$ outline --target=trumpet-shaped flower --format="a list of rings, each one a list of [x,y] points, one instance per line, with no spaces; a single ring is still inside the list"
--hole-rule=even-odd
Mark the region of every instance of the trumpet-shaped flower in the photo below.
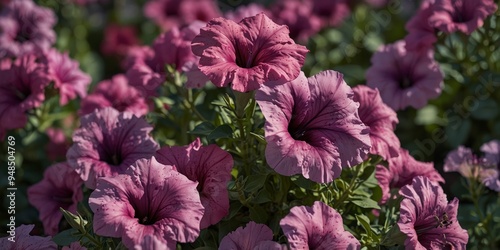
[[[457,219],[457,213],[459,200],[455,198],[449,203],[442,189],[438,184],[423,176],[418,176],[413,179],[412,183],[401,188],[400,193],[403,198],[400,207],[400,217],[398,223],[400,231],[406,235],[405,245],[406,249],[416,249],[420,250],[429,249],[465,249],[468,239],[468,235],[467,231],[461,228]]]
[[[51,237],[32,236],[29,234],[33,229],[35,225],[19,225],[15,230],[15,234],[14,241],[11,241],[9,237],[11,237],[10,235],[6,237],[0,238],[0,246],[5,250],[33,250],[37,249],[58,250],[57,245],[51,239]]]
[[[273,233],[271,229],[267,226],[263,224],[258,224],[252,221],[251,221],[244,227],[240,227],[235,230],[227,235],[222,239],[220,243],[219,250],[230,250],[234,249],[249,250],[257,250],[259,249],[276,250],[286,249],[276,242],[272,241],[273,237]]]
[[[81,127],[75,131],[73,135],[73,144],[67,153],[67,159],[70,166],[73,167],[83,180],[88,188],[94,189],[98,178],[106,176],[112,176],[123,173],[137,160],[152,157],[158,148],[157,144],[149,134],[152,128],[146,121],[128,112],[121,113],[112,108],[105,108],[81,117]]]
[[[28,201],[39,211],[40,219],[44,226],[44,230],[46,234],[54,236],[59,232],[59,223],[63,216],[60,210],[62,208],[71,212],[76,213],[77,203],[83,199],[83,194],[82,189],[83,182],[78,174],[66,163],[59,163],[49,167],[45,170],[43,180],[28,188]]]
[[[292,208],[289,214],[279,221],[284,234],[287,238],[291,249],[311,249],[324,250],[329,249],[333,250],[338,249],[360,249],[361,246],[358,240],[349,232],[344,230],[342,217],[336,210],[317,200],[312,206],[297,206]]]
[[[262,13],[255,16],[246,18],[237,23],[224,18],[216,18],[210,21],[206,27],[202,28],[199,35],[195,37],[192,43],[192,50],[195,55],[200,56],[199,69],[218,87],[224,87],[230,85],[233,90],[244,92],[255,90],[265,83],[272,81],[279,85],[297,78],[304,61],[307,50],[304,46],[298,45],[289,37],[289,29],[285,26],[276,24]]]
[[[435,98],[440,95],[442,88],[443,76],[437,63],[433,58],[432,51],[407,51],[405,47],[405,41],[401,40],[396,43],[382,46],[371,58],[372,66],[366,71],[367,86],[379,89],[383,101],[394,110],[400,110],[410,106],[418,109],[426,105],[429,99]]]
[[[111,177],[103,177],[98,179],[96,188],[91,194],[89,200],[90,207],[94,213],[93,224],[95,233],[107,237],[121,237],[124,245],[129,249],[141,243],[147,235],[153,236],[167,245],[168,249],[175,249],[176,242],[192,242],[198,237],[200,230],[199,226],[204,210],[196,189],[197,183],[192,181],[169,166],[158,163],[154,157],[149,159],[141,159],[129,168],[126,173]]]
[[[370,146],[369,129],[363,124],[358,115],[359,104],[353,101],[353,91],[345,82],[341,74],[334,71],[325,71],[307,79],[302,72],[298,78],[285,84],[273,86],[263,86],[256,94],[256,99],[266,119],[265,128],[265,135],[267,143],[266,154],[267,163],[278,173],[289,176],[296,174],[301,174],[306,178],[322,183],[330,182],[339,176],[343,167],[349,167],[360,163],[369,152]]]
[[[176,146],[172,147],[166,146],[157,151],[156,156],[159,163],[175,166],[178,171],[188,177],[190,180],[198,182],[198,187],[205,212],[200,224],[201,230],[219,222],[229,211],[229,196],[227,188],[227,184],[231,179],[231,170],[233,166],[233,160],[230,154],[220,148],[216,145],[202,146],[199,138],[187,146]]]

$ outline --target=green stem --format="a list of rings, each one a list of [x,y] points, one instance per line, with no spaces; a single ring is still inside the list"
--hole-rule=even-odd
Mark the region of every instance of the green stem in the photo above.
[[[348,198],[352,191],[353,191],[358,187],[354,187],[356,181],[363,166],[362,167],[362,164],[355,166],[354,174],[351,180],[347,189],[347,190],[344,191],[339,199],[333,204],[333,208],[338,210],[339,208],[343,207],[343,205],[344,201]],[[349,170],[352,171],[352,169]]]

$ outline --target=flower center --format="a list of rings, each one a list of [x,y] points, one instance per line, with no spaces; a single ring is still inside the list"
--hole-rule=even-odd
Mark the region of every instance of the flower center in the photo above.
[[[411,87],[412,86],[412,82],[411,81],[407,76],[403,76],[401,80],[399,82],[400,87],[404,89],[407,88]]]
[[[437,228],[448,228],[453,222],[448,216],[446,212],[442,212],[440,216],[438,216],[438,213],[434,214],[434,222],[428,223],[422,227],[418,228],[419,229],[415,228],[417,233],[418,234],[422,234],[428,231],[429,230]]]

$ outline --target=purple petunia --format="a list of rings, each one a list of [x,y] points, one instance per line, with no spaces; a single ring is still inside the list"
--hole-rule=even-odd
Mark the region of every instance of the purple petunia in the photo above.
[[[59,163],[49,167],[45,170],[43,180],[29,187],[27,193],[29,202],[39,211],[40,216],[39,216],[44,226],[45,233],[53,236],[59,232],[59,223],[63,216],[60,210],[62,208],[71,212],[76,213],[77,203],[83,199],[83,194],[82,190],[83,182],[78,174],[66,163]]]
[[[443,75],[440,70],[438,63],[434,60],[432,51],[407,51],[405,47],[405,41],[401,40],[393,44],[384,45],[372,56],[371,60],[372,66],[367,70],[366,74],[367,86],[378,89],[383,101],[394,110],[401,110],[411,106],[418,109],[426,105],[429,99],[435,98],[439,96],[442,90],[443,84]]]
[[[108,24],[104,32],[104,39],[101,44],[101,50],[104,55],[113,56],[125,56],[129,49],[139,44],[140,42],[137,36],[137,31],[131,26],[121,26],[117,24]]]
[[[449,152],[445,160],[444,167],[444,172],[458,172],[464,177],[482,182],[485,186],[497,192],[500,192],[500,141],[496,140],[492,140],[482,145],[480,149],[484,154],[483,158],[474,154],[471,149],[460,145],[456,150]]]
[[[268,15],[268,10],[263,6],[257,3],[250,3],[252,4],[239,6],[233,11],[229,11],[224,14],[224,17],[235,22],[239,22],[245,18],[257,15],[257,14],[262,13]]]
[[[57,245],[51,239],[51,237],[32,236],[29,234],[33,229],[35,225],[19,225],[15,230],[15,236],[11,241],[11,235],[1,238],[0,239],[0,245],[3,250],[33,250],[37,249],[52,250],[58,250]]]
[[[272,5],[271,10],[273,15],[273,19],[276,23],[288,26],[290,31],[290,37],[302,43],[306,43],[309,38],[319,32],[322,27],[322,22],[320,18],[312,13],[313,6],[311,1],[291,0],[278,0]]]
[[[435,168],[433,162],[421,162],[414,159],[407,150],[400,148],[398,157],[395,157],[388,160],[388,167],[377,165],[375,176],[378,181],[383,193],[381,201],[382,204],[386,202],[390,197],[390,190],[393,188],[400,188],[411,183],[415,176],[423,176],[429,178],[429,180],[436,182],[446,182]]]
[[[220,243],[219,250],[230,250],[234,249],[251,250],[265,249],[270,250],[281,250],[287,248],[277,243],[272,241],[273,237],[273,233],[271,229],[267,226],[263,224],[258,224],[252,221],[251,221],[244,227],[239,227],[234,231],[223,237]]]
[[[361,246],[358,240],[349,232],[344,230],[342,217],[336,210],[319,201],[315,201],[312,206],[297,206],[292,208],[289,213],[279,222],[284,234],[287,238],[291,249],[352,249],[360,249]]]
[[[185,0],[181,1],[177,0],[151,0],[146,3],[144,7],[144,15],[154,20],[156,24],[160,26],[162,30],[167,31],[174,27],[182,27],[190,24],[197,20],[200,21],[207,22],[213,18],[222,16],[215,0]]]
[[[280,84],[293,80],[298,76],[308,50],[303,46],[295,44],[289,36],[289,29],[283,25],[278,25],[262,13],[255,16],[246,18],[239,23],[223,18],[216,18],[210,21],[206,27],[202,28],[199,35],[195,37],[192,43],[192,50],[194,54],[200,57],[199,68],[217,87],[224,87],[230,85],[233,90],[244,92],[255,90],[265,83],[270,81]]]
[[[70,166],[73,167],[83,180],[88,188],[94,189],[98,178],[105,176],[112,176],[123,173],[137,160],[152,157],[158,148],[157,144],[149,134],[152,128],[145,120],[137,117],[131,113],[127,112],[119,112],[112,108],[107,107],[84,116],[81,119],[81,126],[73,133],[73,144],[67,153],[67,160]]]
[[[53,29],[52,29],[56,22],[56,17],[51,9],[38,6],[31,0],[24,0],[22,1],[12,1],[3,8],[0,12],[0,59],[6,57],[19,57],[23,55],[30,54],[39,50],[47,50],[56,42],[56,35]]]
[[[112,77],[112,79],[106,80],[99,82],[94,91],[82,100],[79,114],[83,115],[91,113],[97,109],[101,109],[105,107],[112,107],[118,111],[123,112],[125,111],[130,112],[139,117],[148,113],[149,109],[145,99],[137,89],[129,85],[128,80],[123,74],[119,74]]]
[[[378,91],[364,85],[359,85],[353,88],[354,94],[354,101],[361,103],[358,109],[359,116],[362,122],[369,127],[370,131],[371,146],[370,153],[382,156],[386,160],[399,155],[400,142],[394,131],[399,121],[395,112],[383,102]]]
[[[407,236],[405,243],[406,249],[433,249],[433,250],[449,248],[454,249],[465,249],[468,239],[468,234],[466,230],[462,229],[457,219],[457,213],[459,200],[455,197],[450,203],[439,184],[433,182],[426,177],[418,176],[413,179],[412,183],[401,188],[400,193],[403,198],[400,207],[400,217],[397,223],[401,232]]]
[[[58,90],[60,95],[60,104],[63,105],[67,104],[69,100],[75,99],[77,95],[81,98],[85,97],[87,94],[87,90],[92,80],[90,76],[79,69],[79,63],[70,59],[67,53],[61,53],[55,49],[49,49],[46,53],[49,71],[51,79],[54,83],[54,88]]]
[[[498,7],[493,0],[478,0],[474,1],[466,0],[435,0],[435,2],[432,6],[433,10],[433,14],[429,17],[428,21],[431,26],[447,33],[451,33],[459,31],[469,35],[475,30],[483,25],[484,19],[495,12]]]
[[[157,151],[156,157],[159,163],[175,166],[178,171],[186,176],[193,181],[197,181],[202,203],[205,209],[205,213],[201,221],[200,228],[203,229],[218,222],[229,213],[229,197],[227,187],[228,182],[231,180],[231,170],[233,166],[233,160],[230,154],[220,148],[216,145],[202,146],[199,138],[187,146],[164,147]]]
[[[49,85],[50,80],[46,63],[41,61],[42,58],[30,54],[18,58],[14,61],[4,61],[0,71],[0,105],[0,134],[6,130],[19,128],[23,128],[28,121],[27,112],[35,108],[40,107],[45,99],[44,90]]]
[[[301,174],[306,178],[322,183],[330,182],[339,176],[343,167],[350,167],[362,162],[369,151],[370,145],[369,129],[363,124],[358,115],[358,103],[353,101],[353,91],[345,82],[341,74],[331,70],[322,72],[307,79],[302,72],[298,78],[285,84],[273,86],[264,86],[256,92],[256,99],[266,120],[265,127],[265,135],[267,143],[266,152],[267,163],[277,172],[283,175]]]
[[[169,166],[158,163],[154,157],[150,159],[141,159],[127,169],[126,173],[111,177],[103,177],[98,179],[96,188],[91,194],[89,200],[90,207],[94,213],[93,228],[96,234],[109,237],[121,237],[125,247],[132,248],[136,245],[141,243],[146,236],[150,235],[167,245],[168,249],[175,249],[176,242],[193,242],[198,236],[200,232],[200,222],[204,212],[196,187],[198,183],[192,181]]]

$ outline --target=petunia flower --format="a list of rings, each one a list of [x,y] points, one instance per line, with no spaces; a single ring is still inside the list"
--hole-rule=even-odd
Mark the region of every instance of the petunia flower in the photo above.
[[[437,41],[436,30],[429,22],[429,18],[434,14],[434,9],[431,0],[422,1],[420,9],[417,12],[406,24],[405,27],[409,34],[405,38],[406,50],[411,51],[426,51],[432,49],[432,45]]]
[[[388,167],[377,165],[376,168],[375,176],[382,190],[383,196],[380,203],[384,204],[390,197],[390,191],[393,187],[398,189],[411,183],[415,176],[423,176],[429,178],[430,181],[445,183],[444,179],[434,167],[433,162],[421,162],[414,159],[407,150],[400,148],[398,157],[395,157],[388,160]]]
[[[437,63],[433,58],[432,51],[406,51],[404,39],[392,44],[384,45],[372,56],[371,60],[372,66],[367,70],[366,75],[367,86],[378,89],[383,101],[394,110],[400,110],[410,106],[418,109],[426,105],[429,99],[435,98],[439,96],[442,90],[443,84],[443,76]]]
[[[272,16],[276,23],[288,26],[290,31],[290,37],[304,45],[310,37],[318,33],[322,27],[322,22],[320,18],[312,13],[313,5],[311,1],[291,0],[279,0],[271,5]]]
[[[343,79],[341,74],[331,70],[322,72],[307,79],[302,72],[298,78],[285,84],[273,86],[264,86],[256,92],[256,99],[266,120],[264,129],[267,145],[265,154],[267,162],[276,172],[288,176],[296,174],[301,174],[306,178],[322,183],[330,182],[339,176],[343,167],[350,167],[360,163],[369,152],[370,146],[369,129],[363,124],[358,115],[359,104],[353,101],[353,92]]]
[[[480,149],[484,153],[484,157],[487,167],[484,171],[483,177],[482,181],[485,186],[497,192],[500,192],[500,140],[493,140],[483,144]]]
[[[222,18],[216,18],[210,21],[206,27],[201,29],[200,34],[193,39],[192,50],[195,55],[200,56],[199,69],[218,87],[224,87],[230,85],[233,90],[244,92],[255,90],[265,83],[271,81],[278,85],[294,79],[298,76],[308,50],[303,46],[295,44],[289,36],[289,32],[286,26],[276,24],[262,13],[255,16],[246,18],[238,23]]]
[[[309,0],[313,2],[313,6],[312,13],[320,18],[322,22],[322,27],[335,27],[340,25],[344,19],[350,15],[350,9],[348,4],[348,0],[332,0],[328,1],[320,0]]]
[[[192,181],[169,166],[158,163],[154,157],[149,159],[141,159],[129,168],[126,173],[111,177],[103,177],[98,179],[96,188],[91,194],[89,200],[90,207],[94,213],[93,224],[94,232],[99,235],[109,237],[121,237],[124,245],[129,249],[140,243],[146,236],[150,235],[165,243],[169,249],[175,249],[176,242],[194,242],[200,233],[199,225],[204,212],[196,187],[198,183]]]
[[[401,232],[407,236],[404,244],[406,249],[444,249],[448,248],[455,249],[465,249],[468,239],[468,235],[466,230],[462,229],[457,219],[457,213],[459,200],[455,198],[449,203],[442,189],[438,184],[423,176],[418,176],[413,179],[412,183],[401,188],[400,193],[403,198],[400,207],[400,217],[397,224]]]
[[[202,146],[199,138],[187,146],[175,146],[171,147],[167,146],[158,150],[155,156],[160,163],[175,166],[178,171],[188,177],[190,180],[198,182],[198,189],[205,212],[200,225],[201,230],[219,222],[229,211],[229,196],[227,188],[227,184],[231,179],[231,170],[233,166],[233,160],[230,154],[215,145]]]
[[[10,64],[8,69],[6,64],[0,71],[0,131],[21,128],[25,126],[28,120],[27,112],[35,108],[40,107],[45,99],[44,90],[49,85],[50,81],[48,74],[46,63],[41,62],[39,57],[33,54],[29,54],[18,58]]]
[[[39,217],[43,224],[45,233],[54,236],[59,232],[59,223],[63,216],[60,210],[62,208],[71,212],[76,213],[77,203],[83,199],[83,195],[82,188],[83,182],[78,174],[66,163],[58,163],[47,168],[44,173],[44,178],[39,182],[29,187],[27,193],[29,202],[39,211]]]
[[[119,74],[112,77],[112,79],[100,81],[93,92],[86,97],[82,99],[79,114],[83,115],[91,113],[97,109],[101,109],[105,107],[112,107],[118,111],[123,112],[125,111],[130,112],[139,117],[148,113],[149,109],[145,99],[137,89],[129,85],[128,79],[122,74]]]
[[[371,146],[370,153],[382,156],[387,160],[393,157],[397,157],[400,146],[399,138],[394,133],[396,126],[399,121],[395,112],[382,101],[378,90],[363,85],[359,85],[353,88],[354,94],[354,101],[359,102],[360,104],[358,111],[361,121],[370,128],[370,134]]]
[[[67,160],[70,166],[75,169],[83,180],[88,188],[94,189],[98,178],[105,176],[112,176],[123,173],[137,160],[152,157],[158,148],[157,144],[149,134],[152,128],[146,121],[128,112],[119,112],[112,108],[108,107],[81,117],[81,126],[73,133],[73,144],[67,153]]]
[[[481,146],[481,150],[484,154],[483,158],[473,153],[471,149],[460,145],[456,150],[449,152],[445,160],[444,166],[443,168],[445,172],[457,172],[466,178],[479,181],[489,188],[497,192],[500,192],[500,156],[500,141],[496,140],[489,141]]]
[[[292,208],[289,213],[279,222],[285,236],[287,237],[289,245],[291,249],[329,249],[333,250],[338,249],[360,249],[361,246],[358,240],[349,232],[344,230],[342,217],[336,210],[319,201],[315,201],[312,206],[297,206]]]
[[[40,50],[44,51],[50,48],[56,42],[56,35],[53,28],[56,22],[56,17],[51,9],[38,6],[31,0],[24,0],[22,1],[12,1],[2,8],[0,12],[0,59],[6,57],[18,57],[36,52]]]
[[[67,151],[71,145],[71,144],[65,135],[63,129],[52,127],[46,130],[45,132],[49,139],[49,141],[45,147],[45,151],[50,161],[56,161],[61,159],[65,159]]]
[[[137,36],[137,31],[131,26],[121,26],[117,24],[108,24],[105,29],[104,34],[104,39],[101,43],[101,50],[104,55],[113,56],[125,56],[130,48],[140,44],[140,42]]]
[[[181,1],[175,0],[151,0],[146,3],[144,7],[144,13],[146,17],[153,19],[153,21],[165,31],[167,31],[174,27],[180,27],[188,25],[197,20],[200,21],[207,22],[213,18],[222,16],[215,0],[185,0]]]
[[[11,235],[4,237],[0,238],[0,244],[3,250],[33,250],[37,249],[56,250],[58,249],[56,243],[51,240],[51,237],[32,236],[29,234],[33,229],[35,225],[19,225],[15,230],[15,234],[14,241],[10,240]]]
[[[498,8],[496,3],[492,0],[478,0],[474,1],[466,0],[436,0],[432,7],[433,7],[433,13],[428,20],[430,25],[446,33],[451,33],[459,31],[469,35],[474,31],[482,26],[486,18],[494,13]]]
[[[87,250],[87,248],[82,246],[81,246],[79,241],[75,241],[77,242],[73,242],[68,246],[64,246],[63,245],[62,250]]]
[[[50,76],[54,84],[54,88],[59,91],[60,99],[60,105],[66,105],[71,100],[75,99],[77,95],[81,98],[85,97],[87,94],[87,90],[92,80],[90,76],[79,69],[79,63],[71,59],[68,55],[68,53],[60,53],[55,49],[51,49],[46,52]]]
[[[220,243],[219,250],[227,250],[238,249],[245,250],[270,249],[277,250],[286,249],[286,247],[282,246],[278,243],[272,241],[273,237],[273,232],[267,225],[263,224],[258,224],[252,221],[250,221],[246,226],[237,228],[236,230],[223,237]]]

